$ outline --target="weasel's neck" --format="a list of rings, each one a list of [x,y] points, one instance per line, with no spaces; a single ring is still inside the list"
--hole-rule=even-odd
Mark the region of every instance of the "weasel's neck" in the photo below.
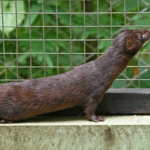
[[[133,56],[131,56],[127,54],[120,53],[120,52],[119,48],[115,48],[114,46],[111,46],[102,56],[95,60],[95,64],[98,70],[104,74],[104,78],[105,76],[107,81],[107,79],[113,80],[123,71]]]

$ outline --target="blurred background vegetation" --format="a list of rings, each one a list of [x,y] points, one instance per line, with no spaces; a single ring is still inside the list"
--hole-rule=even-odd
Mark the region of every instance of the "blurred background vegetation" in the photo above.
[[[51,76],[63,73],[70,70],[75,66],[83,64],[89,61],[94,60],[105,52],[111,44],[116,36],[119,34],[121,29],[126,29],[149,28],[150,26],[150,4],[149,0],[84,0],[69,0],[44,0],[31,0],[30,2],[25,0],[15,1],[1,1],[0,4],[0,79],[1,83],[16,81],[21,81],[25,79],[36,78],[41,78],[47,76]],[[142,49],[131,61],[128,66],[114,82],[112,86],[114,88],[150,88],[150,74],[149,70],[150,64],[150,47],[148,43]]]

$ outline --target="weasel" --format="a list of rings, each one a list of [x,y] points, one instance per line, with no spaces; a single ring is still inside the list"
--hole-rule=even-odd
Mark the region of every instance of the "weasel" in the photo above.
[[[143,30],[137,29],[135,30],[122,30],[120,34],[116,38],[113,43],[105,53],[94,61],[89,62],[83,65],[78,66],[71,70],[63,74],[44,78],[28,80],[21,82],[15,82],[3,84],[0,85],[0,113],[1,123],[14,122],[20,120],[27,119],[37,115],[48,113],[72,107],[76,105],[83,105],[85,108],[85,113],[88,119],[95,122],[104,121],[104,119],[100,116],[96,116],[95,112],[99,102],[102,100],[105,93],[111,85],[116,77],[124,70],[128,63],[134,55],[138,52],[145,42],[150,39],[150,30],[146,29]]]

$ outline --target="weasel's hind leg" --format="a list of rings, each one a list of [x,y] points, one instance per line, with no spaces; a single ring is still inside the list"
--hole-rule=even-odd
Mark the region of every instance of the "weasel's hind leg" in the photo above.
[[[11,121],[3,119],[2,120],[1,118],[0,123],[4,124],[5,123],[13,123]]]

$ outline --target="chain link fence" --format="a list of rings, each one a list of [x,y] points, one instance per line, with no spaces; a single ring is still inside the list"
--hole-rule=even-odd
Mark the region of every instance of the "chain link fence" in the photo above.
[[[138,29],[150,28],[150,4],[149,0],[73,0],[14,0],[8,1],[4,0],[0,0],[0,84],[5,83],[30,79],[39,78],[60,74],[68,71],[72,69],[76,66],[94,60],[102,55],[112,43],[115,38],[120,32],[121,29]],[[150,88],[150,53],[149,42],[142,49],[131,61],[126,68],[113,83],[112,88]]]

